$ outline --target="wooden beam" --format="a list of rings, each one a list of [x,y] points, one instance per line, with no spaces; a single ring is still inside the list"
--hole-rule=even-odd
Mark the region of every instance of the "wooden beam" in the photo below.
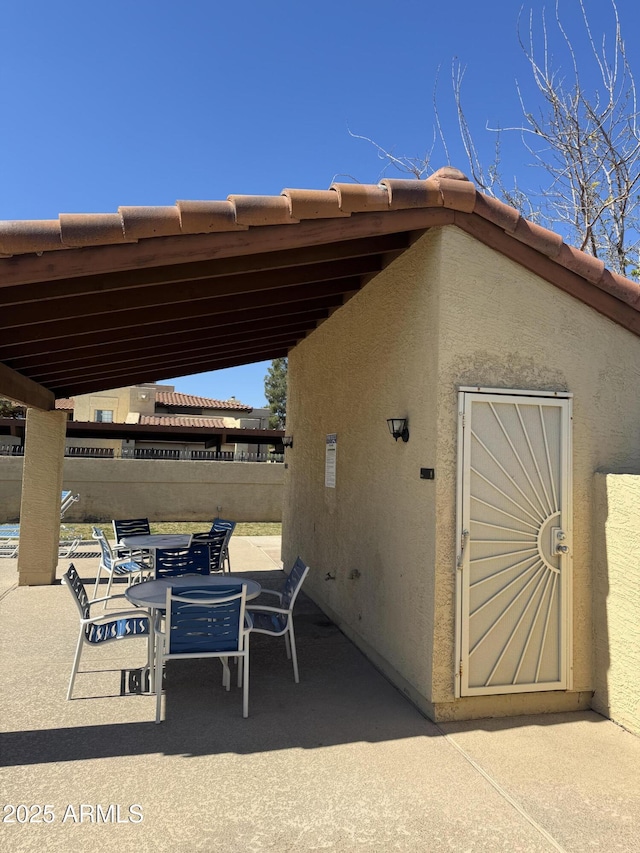
[[[123,374],[118,377],[111,377],[109,382],[101,382],[93,380],[78,382],[56,389],[58,397],[71,397],[75,395],[89,393],[148,382],[155,382],[173,378],[176,374],[168,367],[152,374],[144,372],[132,374]],[[243,356],[228,356],[212,362],[207,366],[202,368],[203,371],[222,369],[288,356],[289,348],[284,347],[280,349],[266,349],[260,353],[254,353]]]
[[[158,309],[165,306],[169,317],[175,305],[229,297],[277,288],[290,287],[373,273],[382,269],[383,256],[372,255],[341,261],[335,261],[277,271],[250,273],[242,275],[184,282],[179,286],[169,284],[140,288],[131,287],[124,292],[109,293],[102,296],[91,295],[40,301],[36,304],[5,306],[2,312],[2,325],[5,330],[46,322],[59,322],[72,319],[78,325],[85,318],[100,317],[101,324],[110,323],[110,313],[118,315],[122,313],[145,312],[151,307]]]
[[[164,333],[168,334],[176,321],[216,314],[228,314],[275,304],[293,304],[305,299],[314,299],[359,288],[361,278],[356,277],[349,279],[337,279],[330,281],[315,281],[304,286],[267,289],[251,294],[242,294],[200,301],[196,304],[187,301],[168,306],[150,306],[145,310],[129,311],[124,307],[121,311],[108,315],[108,321],[100,314],[78,320],[46,321],[4,330],[0,340],[0,359],[9,360],[12,347],[16,345],[23,350],[25,343],[32,342],[35,346],[58,339],[76,340],[83,335],[91,336],[91,341],[102,332],[106,332],[115,340],[121,330],[127,330],[127,334],[134,330],[138,337],[144,337],[145,327],[159,324],[163,325]]]
[[[0,300],[4,306],[37,303],[47,299],[59,299],[99,294],[120,293],[120,301],[124,292],[135,288],[154,287],[164,284],[174,284],[262,272],[275,271],[375,255],[397,254],[409,247],[410,235],[403,232],[375,237],[301,248],[289,251],[271,252],[254,255],[194,262],[99,275],[88,274],[82,277],[32,283],[28,285],[7,285],[0,280]]]
[[[239,333],[234,336],[223,336],[205,345],[199,342],[177,343],[172,340],[163,346],[152,348],[141,346],[135,351],[106,359],[100,356],[88,357],[81,360],[75,359],[61,365],[45,365],[30,374],[34,379],[43,384],[64,384],[84,375],[94,376],[106,372],[116,371],[121,372],[124,366],[132,369],[171,360],[176,364],[191,359],[196,363],[217,355],[247,349],[254,346],[262,348],[275,342],[297,340],[309,331],[309,325],[298,322],[277,327],[250,335]]]
[[[29,407],[48,411],[55,408],[55,396],[51,391],[23,375],[0,363],[0,395],[13,401]]]
[[[336,298],[330,296],[304,302],[282,305],[271,305],[230,315],[216,315],[179,321],[172,325],[170,336],[170,344],[196,344],[199,340],[214,337],[218,340],[224,335],[234,335],[245,332],[248,337],[259,331],[298,321],[307,323],[310,329],[316,321],[327,315],[330,307],[336,304]],[[13,369],[26,372],[35,370],[42,365],[52,366],[71,363],[82,363],[85,358],[93,358],[105,360],[134,353],[142,346],[152,349],[167,347],[167,332],[165,326],[145,327],[143,339],[135,330],[128,330],[124,338],[117,340],[107,331],[89,342],[86,337],[72,341],[68,339],[61,340],[55,349],[46,344],[34,342],[12,351],[10,365]]]

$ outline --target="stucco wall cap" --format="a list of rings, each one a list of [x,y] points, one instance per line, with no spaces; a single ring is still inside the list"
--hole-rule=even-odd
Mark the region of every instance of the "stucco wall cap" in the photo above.
[[[176,202],[180,217],[182,232],[188,234],[193,234],[219,232],[239,230],[247,230],[246,226],[237,225],[235,219],[235,207],[228,201],[192,201],[186,200]]]
[[[329,218],[349,216],[348,212],[339,210],[339,197],[337,193],[330,190],[309,190],[285,188],[282,193],[289,201],[292,216],[299,220],[306,219]]]
[[[477,193],[475,203],[474,212],[483,218],[491,222],[509,234],[514,234],[521,216],[518,211],[495,198],[489,197],[481,193]]]
[[[442,205],[447,208],[469,213],[473,212],[475,207],[476,195],[476,190],[474,185],[466,180],[454,179],[440,177],[432,179],[436,183],[442,196]]]
[[[602,278],[605,267],[604,262],[573,247],[564,244],[556,258],[557,262],[568,269],[583,277],[594,284],[598,284]]]
[[[556,258],[562,248],[563,242],[561,235],[554,232],[537,224],[524,219],[521,216],[513,235],[516,239],[547,256],[551,258]]]
[[[236,220],[237,224],[252,226],[287,224],[297,221],[291,216],[289,200],[282,196],[229,195],[228,200],[235,206]]]
[[[425,181],[406,179],[383,179],[380,184],[387,188],[389,199],[389,207],[393,210],[442,206],[442,198],[437,182],[429,180]]]
[[[130,239],[125,237],[122,219],[118,213],[111,214],[60,214],[59,218],[62,242],[65,246],[76,247],[123,243]]]
[[[128,238],[139,239],[162,236],[173,236],[181,233],[180,216],[177,207],[173,206],[124,206],[117,208],[123,220],[125,234]]]
[[[355,212],[384,211],[389,210],[389,195],[387,189],[378,185],[362,184],[333,183],[330,189],[337,193],[339,200],[339,206],[342,211],[350,213]]]
[[[59,220],[32,220],[20,221],[12,220],[0,222],[0,254],[9,257],[13,255],[62,249],[60,226]]]

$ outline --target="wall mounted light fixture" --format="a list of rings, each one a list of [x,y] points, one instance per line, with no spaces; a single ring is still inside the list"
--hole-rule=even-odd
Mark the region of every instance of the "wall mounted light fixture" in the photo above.
[[[293,436],[283,436],[282,441],[283,446],[286,447],[293,447]]]
[[[408,423],[407,418],[392,418],[387,420],[389,431],[396,441],[400,438],[402,438],[403,442],[407,442],[409,438]]]

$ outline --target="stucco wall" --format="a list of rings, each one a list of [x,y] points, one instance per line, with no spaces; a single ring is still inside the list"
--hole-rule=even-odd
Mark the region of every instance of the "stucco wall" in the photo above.
[[[429,252],[430,236],[423,243],[408,250],[290,353],[287,430],[294,438],[294,448],[286,450],[288,496],[283,523],[285,565],[299,555],[313,567],[307,582],[314,599],[382,666],[389,668],[410,694],[428,698],[431,680],[430,636],[433,626],[435,503],[435,483],[420,479],[420,468],[435,466],[436,384],[435,341],[430,322],[436,313],[429,281],[436,273],[437,257]],[[337,488],[325,488],[325,439],[330,433],[337,433]],[[407,444],[392,439],[385,420],[390,417],[409,417],[410,440]]]
[[[600,470],[640,472],[640,396],[632,392],[640,382],[640,339],[579,301],[453,227],[439,230],[442,256],[447,259],[439,285],[439,329],[438,450],[439,465],[437,530],[437,606],[435,650],[439,663],[434,670],[434,701],[447,704],[452,695],[451,667],[454,657],[454,579],[451,568],[454,562],[457,404],[455,386],[464,385],[539,390],[567,390],[573,394],[573,689],[578,693],[592,691],[592,621],[593,473]],[[496,706],[490,696],[458,701],[456,710],[440,708],[441,716],[465,713],[465,707],[479,711]]]
[[[594,685],[593,708],[640,736],[640,476],[596,474],[595,479],[595,505],[594,590],[593,603],[594,625]]]
[[[64,518],[69,521],[107,520],[117,517],[146,517],[154,521],[207,521],[219,514],[237,521],[280,521],[282,516],[282,501],[284,468],[283,464],[161,460],[77,459],[64,460],[63,487],[80,494],[81,500],[73,505]],[[18,519],[23,459],[0,456],[0,522]]]
[[[433,717],[445,719],[587,707],[592,691],[592,602],[593,473],[598,470],[640,471],[640,397],[632,393],[640,377],[640,340],[578,301],[452,226],[430,231],[290,353],[288,431],[294,434],[294,448],[287,452],[283,552],[287,562],[299,554],[313,566],[308,584],[315,598],[406,692]],[[573,691],[454,699],[455,645],[455,525],[457,454],[457,389],[461,385],[530,390],[565,390],[574,393],[573,468],[574,486]],[[338,433],[338,484],[335,490],[324,488],[324,439],[331,432]],[[386,431],[385,417],[406,415],[410,418],[411,441],[395,445]],[[435,482],[419,480],[419,467],[436,467]]]

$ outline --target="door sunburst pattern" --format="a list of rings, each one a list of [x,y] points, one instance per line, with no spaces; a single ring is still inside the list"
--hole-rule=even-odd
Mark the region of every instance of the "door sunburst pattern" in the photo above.
[[[491,398],[471,395],[474,399],[465,416],[463,494],[466,547],[461,567],[463,574],[463,658],[468,692],[509,692],[538,689],[559,689],[565,676],[564,633],[565,594],[564,579],[566,528],[566,443],[562,440],[567,418],[566,401],[527,398]]]

